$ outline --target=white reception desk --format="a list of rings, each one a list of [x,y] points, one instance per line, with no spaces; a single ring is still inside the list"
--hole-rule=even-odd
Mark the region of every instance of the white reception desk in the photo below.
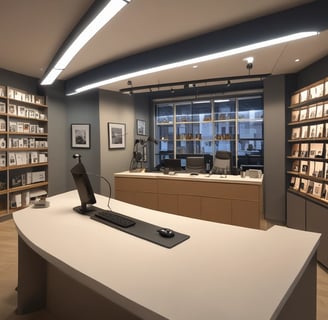
[[[13,217],[19,233],[19,258],[18,313],[25,313],[41,308],[46,308],[59,319],[107,319],[114,313],[113,319],[207,319],[260,319],[316,319],[316,262],[315,257],[320,235],[277,226],[265,231],[211,222],[164,213],[113,200],[110,207],[114,210],[153,224],[166,227],[190,235],[190,239],[170,249],[165,248],[115,229],[78,214],[71,209],[80,202],[76,190],[48,198],[51,207],[42,209],[27,208],[14,213]],[[97,194],[97,206],[106,208],[107,198]]]

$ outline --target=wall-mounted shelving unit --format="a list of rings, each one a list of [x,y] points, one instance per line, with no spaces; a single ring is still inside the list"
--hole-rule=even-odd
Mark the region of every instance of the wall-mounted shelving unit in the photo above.
[[[288,135],[287,178],[288,182],[287,203],[287,226],[322,233],[321,243],[318,252],[318,260],[328,267],[328,166],[328,77],[311,85],[297,91],[292,95],[291,104],[288,108],[289,112]]]
[[[42,196],[47,194],[48,186],[48,115],[45,97],[35,95],[19,89],[1,85],[0,88],[0,217],[29,205],[31,199]]]

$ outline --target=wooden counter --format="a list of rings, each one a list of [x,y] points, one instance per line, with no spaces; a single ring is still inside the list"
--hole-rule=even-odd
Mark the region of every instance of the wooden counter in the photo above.
[[[178,173],[174,175],[165,175],[161,173],[139,173],[123,172],[115,174],[115,198],[122,201],[152,209],[194,218],[217,222],[224,223],[253,228],[260,228],[260,220],[263,213],[262,187],[263,177],[258,179],[246,177],[234,176],[221,177],[220,175],[214,175],[200,174],[196,176],[185,173]]]

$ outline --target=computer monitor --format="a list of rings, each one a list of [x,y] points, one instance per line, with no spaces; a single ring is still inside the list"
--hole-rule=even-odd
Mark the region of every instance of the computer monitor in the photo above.
[[[169,169],[171,171],[180,171],[182,169],[181,164],[181,160],[179,159],[164,159],[164,167]]]
[[[205,167],[205,161],[204,156],[195,156],[191,157],[187,157],[186,160],[186,171],[189,172],[194,172],[198,173],[205,172],[206,168]]]
[[[72,208],[77,212],[81,214],[86,214],[93,210],[93,208],[89,206],[97,202],[96,201],[92,187],[87,173],[85,168],[80,159],[80,155],[74,155],[73,157],[79,159],[79,162],[71,169],[71,173],[73,177],[79,196],[82,205]]]

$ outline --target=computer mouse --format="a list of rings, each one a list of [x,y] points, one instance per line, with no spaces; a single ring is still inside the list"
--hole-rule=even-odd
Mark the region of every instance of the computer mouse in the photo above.
[[[175,234],[173,230],[166,228],[162,228],[158,230],[158,232],[162,237],[169,238],[173,237]]]

